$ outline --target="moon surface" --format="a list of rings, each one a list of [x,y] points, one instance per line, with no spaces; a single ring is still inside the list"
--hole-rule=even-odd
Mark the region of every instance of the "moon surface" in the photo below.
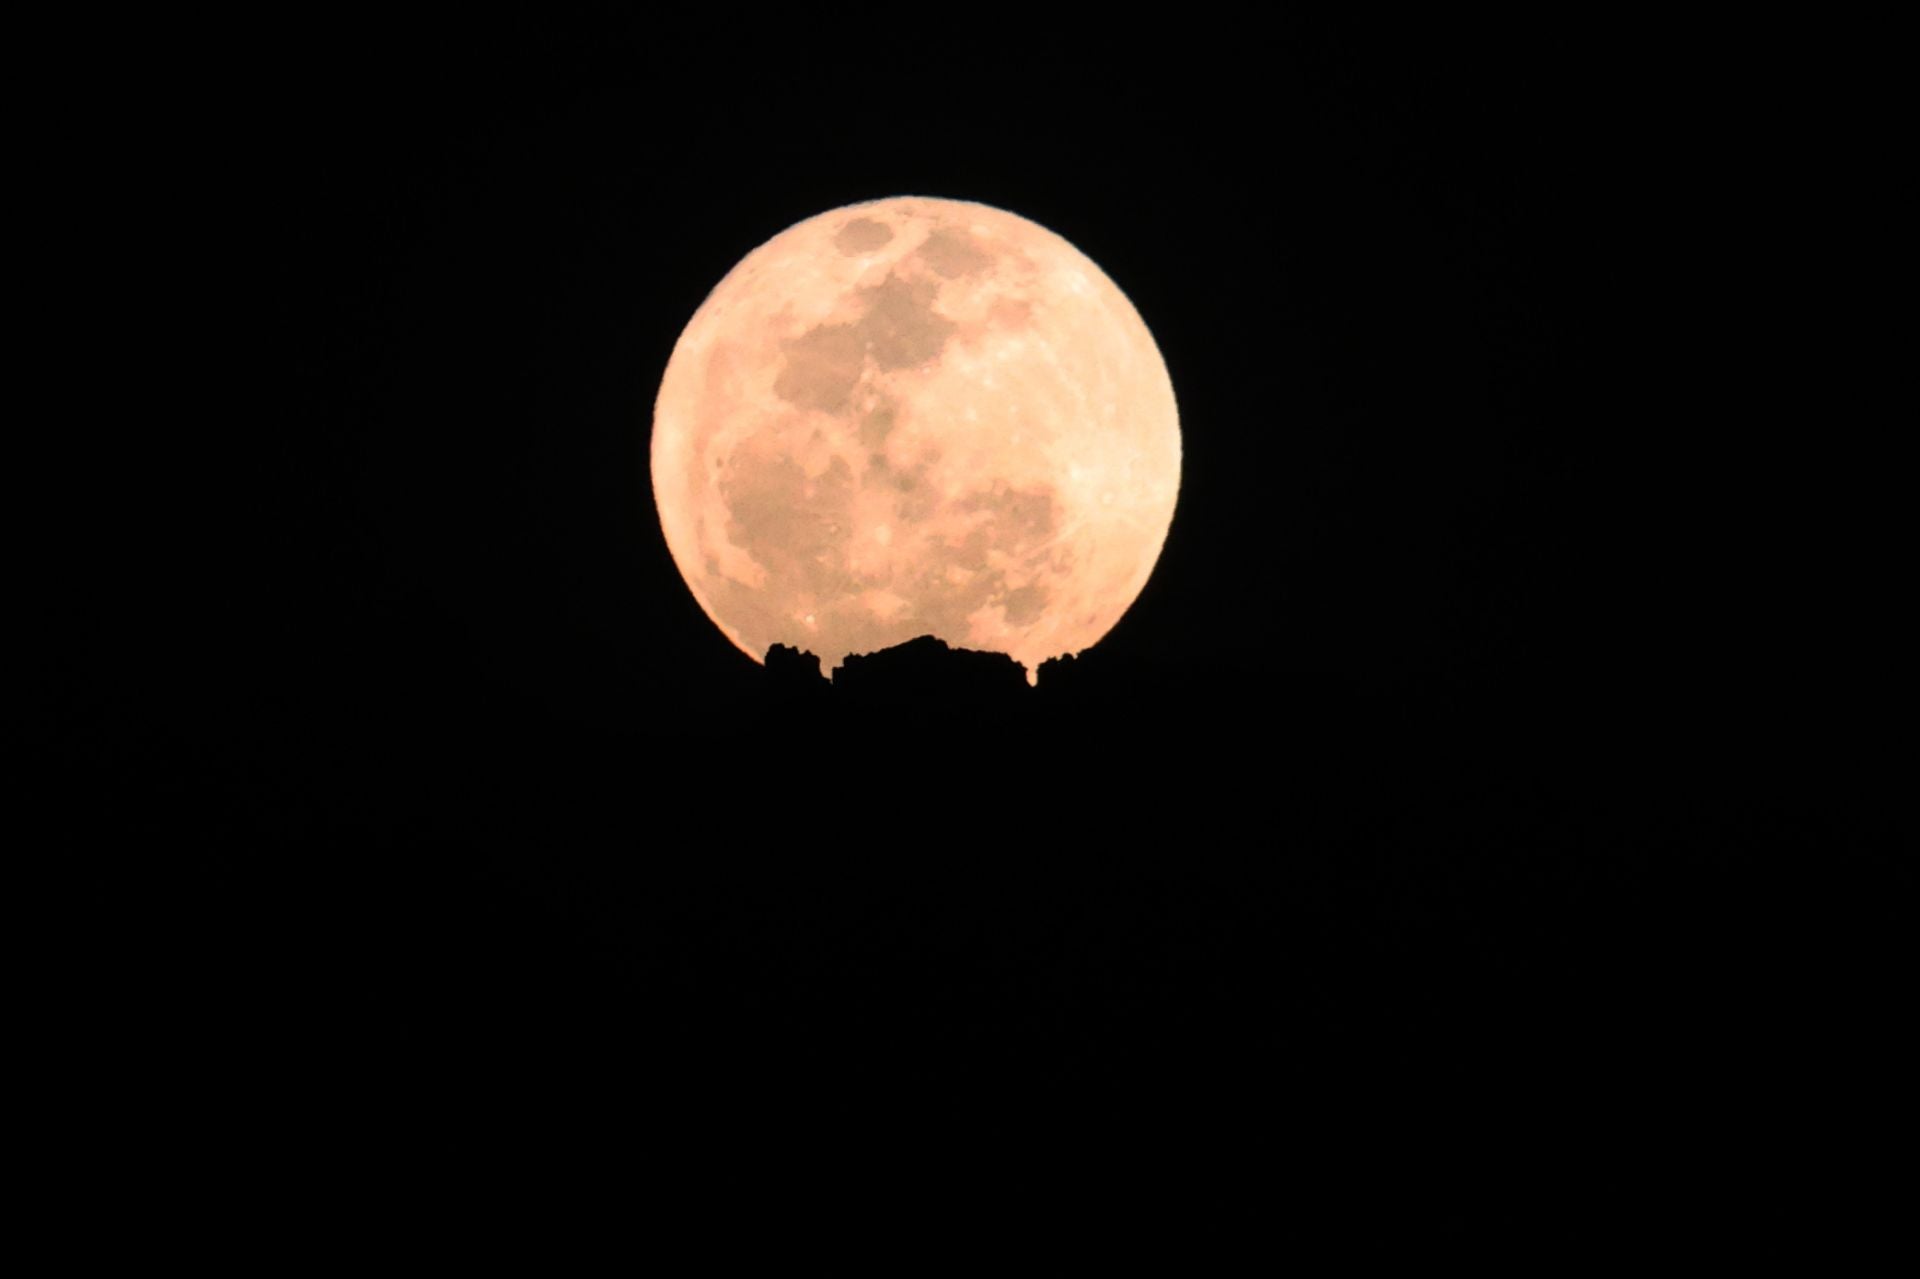
[[[1145,586],[1171,526],[1182,458],[1175,399],[1166,366],[1145,324],[1116,284],[1065,239],[1015,214],[977,203],[905,196],[835,209],[794,225],[749,254],[714,289],[680,335],[658,392],[650,454],[654,494],[669,550],[698,602],[723,633],[758,662],[775,643],[813,652],[830,672],[846,658],[931,634],[955,647],[1006,653],[1034,674],[1045,659],[1089,648],[1112,628]]]

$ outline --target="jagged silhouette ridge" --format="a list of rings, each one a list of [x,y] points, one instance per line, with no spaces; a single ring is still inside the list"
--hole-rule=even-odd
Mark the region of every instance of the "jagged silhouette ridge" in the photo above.
[[[873,710],[891,706],[927,711],[969,712],[974,714],[1011,713],[1029,702],[1033,694],[1022,666],[1004,654],[954,648],[927,634],[875,653],[849,656],[830,679],[821,672],[818,656],[780,644],[770,648],[765,662],[768,687],[780,700],[818,700],[831,697],[835,705],[847,709]]]

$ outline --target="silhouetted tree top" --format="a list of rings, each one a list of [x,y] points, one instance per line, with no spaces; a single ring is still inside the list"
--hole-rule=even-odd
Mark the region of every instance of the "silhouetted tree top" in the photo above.
[[[769,649],[764,662],[769,687],[779,691],[807,693],[824,689],[828,684],[820,669],[820,660],[816,655],[776,643]]]
[[[765,659],[768,691],[779,700],[824,698],[838,709],[868,711],[889,709],[961,713],[971,717],[1017,712],[1032,696],[1023,666],[1004,654],[955,649],[929,634],[874,653],[848,657],[829,680],[821,674],[818,656],[783,645],[773,645]]]

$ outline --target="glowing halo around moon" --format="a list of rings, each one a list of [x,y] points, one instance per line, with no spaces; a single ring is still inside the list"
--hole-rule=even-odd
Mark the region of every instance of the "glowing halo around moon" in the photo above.
[[[830,672],[845,659],[931,633],[954,647],[1007,653],[1034,675],[1043,660],[1088,649],[1111,629],[1143,590],[1171,528],[1182,456],[1175,400],[1167,368],[1144,322],[1118,287],[1073,245],[1039,225],[993,206],[904,196],[835,209],[794,225],[749,254],[716,286],[679,336],[658,392],[650,455],[655,499],[670,553],[701,607],[727,637],[758,662],[775,643],[816,653]]]

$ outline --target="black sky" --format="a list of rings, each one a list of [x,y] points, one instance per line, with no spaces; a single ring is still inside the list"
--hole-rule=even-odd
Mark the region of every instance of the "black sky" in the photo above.
[[[321,1023],[341,1061],[394,1063],[378,1098],[449,1088],[448,1063],[512,1062],[518,1078],[851,1079],[904,1088],[956,1068],[1096,1083],[1151,1069],[1244,1082],[1333,1065],[1459,1082],[1529,1053],[1539,1094],[1632,1075],[1655,1049],[1705,1069],[1762,1036],[1778,992],[1812,971],[1809,913],[1797,935],[1762,907],[1805,881],[1795,849],[1863,847],[1880,828],[1757,781],[1767,733],[1813,722],[1800,680],[1756,703],[1740,566],[1710,573],[1713,514],[1687,473],[1721,445],[1664,369],[1682,298],[1647,293],[1648,264],[1683,261],[1661,222],[1689,165],[1611,62],[1565,30],[1064,29],[963,15],[896,22],[633,19],[592,16],[280,21],[179,95],[183,140],[147,187],[186,228],[174,270],[220,274],[219,317],[181,316],[208,408],[185,411],[165,509],[117,547],[111,584],[77,606],[57,752],[72,792],[114,836],[178,844],[191,897],[171,943],[189,958],[174,1034],[185,1051]],[[1182,412],[1184,483],[1166,552],[1137,605],[1080,670],[1071,701],[963,723],[906,709],[827,722],[774,696],[685,591],[658,531],[645,463],[652,400],[674,340],[707,291],[748,251],[791,223],[849,202],[911,192],[998,204],[1065,235],[1125,289],[1161,344]],[[1875,972],[1892,940],[1869,923],[1822,950],[1823,973]]]

